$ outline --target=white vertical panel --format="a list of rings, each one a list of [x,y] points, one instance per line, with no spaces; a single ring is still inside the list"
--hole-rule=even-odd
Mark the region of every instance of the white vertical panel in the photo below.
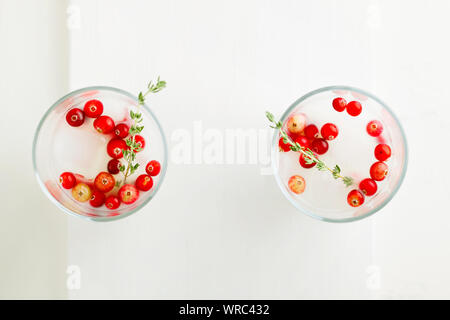
[[[450,293],[450,279],[448,273],[450,266],[449,233],[450,211],[446,202],[449,196],[449,188],[448,183],[450,176],[447,166],[447,160],[450,153],[448,146],[450,118],[448,81],[450,48],[448,41],[450,3],[446,1],[410,1],[406,2],[390,1],[379,1],[382,23],[381,28],[374,33],[374,61],[377,86],[377,93],[397,112],[405,128],[410,148],[409,169],[403,186],[393,200],[374,221],[375,239],[376,246],[375,254],[377,263],[380,267],[382,288],[377,292],[377,296],[385,298],[448,298]]]
[[[6,299],[35,298],[43,299],[67,297],[66,285],[67,251],[67,217],[51,204],[39,188],[35,178],[31,161],[32,140],[39,121],[46,111],[56,100],[67,92],[67,59],[68,55],[65,22],[66,1],[53,0],[39,1],[11,1],[1,0],[0,5],[0,91],[1,95],[0,140],[0,164],[2,180],[0,187],[1,200],[0,247],[1,258],[0,269],[0,298]]]

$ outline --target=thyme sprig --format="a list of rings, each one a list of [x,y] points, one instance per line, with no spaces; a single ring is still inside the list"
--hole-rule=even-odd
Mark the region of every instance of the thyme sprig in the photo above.
[[[276,121],[273,114],[269,112],[266,112],[266,116],[272,124],[270,127],[275,129],[279,131],[280,135],[283,139],[284,143],[290,144],[291,151],[302,153],[305,157],[305,162],[308,164],[316,163],[316,168],[320,171],[330,171],[334,179],[342,179],[343,182],[347,187],[353,184],[353,178],[346,176],[341,176],[341,168],[337,165],[332,169],[326,165],[323,161],[317,158],[311,150],[303,147],[298,143],[292,140],[283,129],[283,125],[281,121]]]
[[[121,165],[120,170],[123,173],[124,177],[122,182],[119,181],[116,185],[119,186],[126,183],[126,179],[134,173],[139,167],[139,163],[136,163],[136,153],[142,150],[140,143],[136,141],[136,135],[140,134],[144,128],[142,124],[143,120],[142,114],[140,111],[140,106],[144,105],[146,96],[150,93],[157,93],[166,87],[166,82],[162,80],[158,76],[156,83],[150,81],[145,92],[139,92],[138,99],[138,105],[136,111],[130,110],[130,117],[132,121],[132,124],[129,130],[129,136],[125,141],[129,149],[122,149],[123,157],[127,165]]]

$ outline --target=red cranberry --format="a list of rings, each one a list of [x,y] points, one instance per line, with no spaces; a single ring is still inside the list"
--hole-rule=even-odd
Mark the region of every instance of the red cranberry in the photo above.
[[[96,118],[100,116],[103,112],[103,105],[101,101],[94,99],[95,100],[90,100],[85,103],[84,107],[84,111],[86,116],[92,118]]]
[[[115,126],[113,119],[111,117],[103,115],[94,120],[93,125],[96,130],[100,133],[106,134],[111,132],[114,130]]]
[[[114,132],[116,136],[121,138],[125,138],[128,136],[129,130],[129,126],[123,123],[121,123],[115,126]]]
[[[310,139],[314,139],[319,137],[319,131],[316,125],[312,124],[311,124],[307,126],[306,126],[304,130],[305,134],[306,137]]]
[[[333,107],[336,111],[340,112],[344,111],[347,105],[347,103],[345,99],[340,97],[336,98],[335,98],[332,103]]]
[[[69,125],[74,127],[78,127],[82,125],[84,123],[84,119],[85,119],[84,113],[81,109],[77,108],[74,108],[70,110],[69,111],[66,115],[66,120]]]
[[[390,158],[391,154],[391,148],[386,144],[378,144],[375,148],[374,153],[377,160],[381,161],[385,161]]]
[[[118,174],[120,172],[121,162],[119,160],[115,159],[111,159],[108,163],[107,168],[109,173],[114,174]]]
[[[388,173],[388,166],[383,162],[377,162],[373,164],[370,169],[370,175],[373,180],[380,181],[384,180],[385,178]]]
[[[353,191],[350,191],[347,197],[347,201],[350,206],[354,207],[358,207],[364,203],[364,196],[360,191],[356,190],[351,190]]]
[[[325,139],[321,138],[317,138],[313,140],[311,144],[311,150],[315,152],[320,155],[325,153],[327,152],[329,147],[327,142]]]
[[[329,140],[334,140],[338,135],[338,131],[339,133],[337,126],[331,123],[327,123],[321,127],[321,134],[324,139]]]
[[[362,111],[362,105],[357,101],[352,101],[348,103],[346,108],[349,115],[354,116],[354,117],[360,115]]]
[[[141,175],[137,177],[135,184],[138,189],[142,191],[147,191],[151,189],[153,185],[153,180],[151,176],[144,174]]]
[[[366,129],[367,133],[371,136],[375,137],[379,137],[383,130],[383,126],[380,121],[376,120],[372,120],[374,121],[371,121],[367,124]]]
[[[377,186],[376,182],[373,179],[367,178],[361,181],[359,185],[359,189],[367,196],[371,196],[375,194],[377,190]]]
[[[145,168],[148,175],[152,176],[156,176],[160,173],[161,169],[161,166],[159,162],[155,160],[151,160],[146,166],[146,168]]]

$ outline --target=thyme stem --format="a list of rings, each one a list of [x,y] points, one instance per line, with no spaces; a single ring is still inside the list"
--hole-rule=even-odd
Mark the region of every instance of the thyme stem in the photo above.
[[[129,130],[130,137],[125,140],[126,143],[129,149],[122,149],[122,153],[126,162],[126,166],[121,166],[120,169],[124,176],[123,181],[118,183],[118,187],[119,186],[126,183],[126,179],[134,173],[139,167],[139,163],[135,163],[136,157],[137,152],[141,151],[142,149],[140,142],[136,142],[136,135],[142,132],[144,126],[140,124],[143,121],[142,114],[140,111],[140,106],[144,105],[146,96],[150,93],[156,93],[160,91],[166,87],[166,82],[162,80],[158,77],[155,85],[151,80],[147,86],[147,89],[145,93],[139,92],[138,99],[138,104],[135,112],[132,110],[130,110],[130,118],[134,121]]]
[[[334,179],[341,179],[347,187],[353,184],[353,178],[346,176],[342,176],[340,167],[336,164],[333,169],[332,169],[326,165],[323,161],[317,158],[311,150],[303,147],[298,143],[292,140],[283,129],[283,125],[280,121],[276,121],[273,114],[269,112],[266,112],[266,116],[272,124],[270,127],[278,130],[284,142],[290,144],[291,151],[302,153],[305,157],[305,162],[308,164],[316,163],[316,168],[320,171],[326,170],[332,173]]]

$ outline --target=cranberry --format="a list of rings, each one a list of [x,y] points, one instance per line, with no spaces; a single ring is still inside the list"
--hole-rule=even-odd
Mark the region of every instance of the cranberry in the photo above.
[[[114,129],[115,125],[113,120],[111,117],[103,115],[94,120],[93,125],[96,130],[100,133],[106,134],[112,132]]]
[[[87,184],[83,183],[77,183],[72,190],[72,195],[74,198],[76,200],[80,202],[84,202],[88,201],[91,197],[92,195],[92,191],[90,187]]]
[[[298,175],[291,176],[288,182],[289,189],[296,194],[300,194],[304,192],[306,186],[305,179],[302,177]]]
[[[347,105],[347,103],[345,99],[340,97],[336,98],[335,98],[332,103],[333,107],[336,111],[340,112],[344,111]]]
[[[96,189],[105,193],[110,191],[114,188],[115,184],[115,180],[113,176],[110,173],[106,172],[100,172],[96,177],[94,181],[94,185]]]
[[[373,180],[380,181],[384,180],[384,179],[388,173],[388,166],[383,162],[376,162],[371,166],[370,171],[370,175]]]
[[[66,120],[69,125],[73,127],[77,127],[81,126],[84,122],[84,117],[85,119],[84,113],[81,109],[77,108],[74,108],[70,110],[69,111],[66,115]]]
[[[145,168],[148,175],[152,176],[156,176],[160,173],[161,167],[161,166],[159,162],[155,160],[151,160],[146,166],[146,168]]]
[[[111,159],[108,163],[107,165],[107,169],[109,173],[114,174],[116,174],[120,172],[121,162],[119,160],[115,159]]]
[[[91,198],[89,201],[90,205],[94,207],[98,207],[102,206],[105,202],[105,194],[97,190],[94,190],[92,194]]]
[[[367,196],[371,196],[375,194],[377,190],[377,186],[376,182],[373,179],[367,178],[361,181],[359,185],[359,189]]]
[[[74,187],[76,183],[76,179],[74,174],[70,172],[65,172],[60,175],[59,181],[63,188],[68,189],[70,189]]]
[[[114,132],[117,137],[124,138],[128,136],[129,130],[129,126],[123,123],[119,123],[121,124],[116,125]]]
[[[327,123],[321,127],[321,134],[324,139],[329,140],[334,140],[338,135],[338,131],[339,133],[337,126],[331,123]]]
[[[94,99],[95,100],[90,100],[85,103],[84,107],[84,111],[87,117],[94,118],[96,118],[100,116],[103,112],[103,105],[101,101]]]
[[[364,203],[364,195],[359,191],[355,189],[355,190],[350,191],[347,197],[347,201],[350,206],[354,207],[358,207]]]
[[[284,139],[282,138],[280,138],[279,141],[279,150],[283,152],[287,152],[291,150],[290,147],[291,145],[288,143],[284,143]]]
[[[328,150],[328,144],[326,140],[322,138],[317,138],[313,140],[311,144],[311,150],[315,152],[320,155],[326,153]]]
[[[141,175],[137,177],[135,184],[138,189],[142,191],[147,191],[151,189],[153,185],[153,180],[151,176],[144,174]]]
[[[301,136],[297,137],[294,141],[297,143],[302,147],[306,149],[310,148],[309,147],[309,140],[304,136]]]
[[[391,148],[386,144],[378,144],[375,148],[374,152],[375,156],[376,159],[380,161],[385,161],[390,158],[391,154]]]
[[[312,124],[309,125],[304,128],[305,136],[309,139],[314,139],[319,137],[319,131],[316,125]]]
[[[382,133],[383,129],[383,127],[380,121],[376,120],[373,120],[368,123],[366,128],[367,132],[370,136],[377,137]]]
[[[140,152],[143,148],[144,150],[145,144],[145,140],[142,136],[138,135],[135,135],[134,137],[134,141],[139,145],[141,149],[138,151],[135,152]]]
[[[119,190],[119,194],[118,192],[121,202],[122,202],[126,204],[130,204],[134,202],[138,199],[139,195],[139,191],[134,185],[128,184],[124,184]]]
[[[302,167],[305,168],[311,168],[315,166],[316,164],[316,162],[313,162],[309,164],[306,161],[307,158],[309,161],[309,157],[304,155],[305,154],[301,153],[299,158],[299,162]],[[316,156],[317,158],[317,154],[316,153],[312,153]]]
[[[116,196],[112,195],[108,197],[107,197],[105,201],[105,204],[107,208],[112,210],[117,209],[120,205],[120,199]]]
[[[287,127],[288,131],[292,134],[297,134],[301,133],[304,129],[306,124],[306,117],[302,114],[295,114],[291,116],[290,116],[287,122]]]
[[[358,116],[362,111],[362,105],[357,101],[352,101],[348,103],[346,107],[348,114],[355,117],[356,116]]]
[[[123,155],[122,150],[126,149],[130,149],[129,148],[124,140],[116,138],[113,139],[108,142],[107,147],[107,152],[109,156],[115,159],[119,159],[123,157]]]

